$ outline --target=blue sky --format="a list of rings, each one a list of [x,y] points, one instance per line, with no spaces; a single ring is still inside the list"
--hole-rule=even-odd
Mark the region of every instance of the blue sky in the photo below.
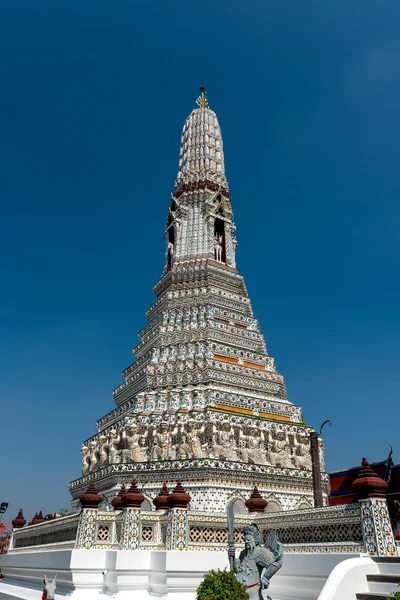
[[[238,232],[238,262],[269,349],[285,378],[291,402],[302,405],[306,422],[317,427],[328,417],[334,424],[325,434],[327,466],[330,471],[356,464],[366,455],[371,461],[384,459],[391,442],[398,462],[399,336],[400,118],[400,3],[261,0],[148,1],[3,0],[0,27],[0,130],[0,387],[3,455],[1,501],[10,501],[9,521],[21,506],[29,520],[38,509],[48,512],[69,504],[68,482],[80,475],[80,443],[95,431],[95,421],[113,408],[112,389],[118,385],[153,299],[152,287],[162,272],[164,257],[163,228],[177,169],[181,129],[202,85],[207,87],[210,106],[217,112],[223,134],[227,173]]]

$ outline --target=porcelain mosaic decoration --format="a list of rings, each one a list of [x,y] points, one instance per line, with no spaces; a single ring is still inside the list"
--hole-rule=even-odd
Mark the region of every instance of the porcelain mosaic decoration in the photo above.
[[[276,369],[274,358],[268,354],[264,339],[254,315],[243,278],[236,269],[236,229],[225,171],[222,135],[216,115],[210,108],[203,90],[195,108],[186,120],[182,133],[178,175],[170,201],[165,230],[166,240],[164,271],[154,289],[156,300],[146,314],[148,323],[139,333],[139,342],[133,351],[136,360],[123,371],[123,383],[113,391],[116,408],[97,422],[97,433],[85,441],[81,449],[82,476],[69,485],[75,503],[90,481],[95,481],[97,489],[103,496],[103,510],[123,482],[128,483],[135,476],[148,500],[153,500],[165,480],[171,486],[180,479],[191,498],[190,510],[224,511],[233,493],[239,491],[247,498],[256,483],[267,499],[272,494],[279,508],[292,509],[313,504],[309,434],[310,428],[304,424],[301,408],[289,401],[283,377]],[[323,446],[321,441],[321,459],[323,471]],[[124,527],[135,527],[133,521]]]

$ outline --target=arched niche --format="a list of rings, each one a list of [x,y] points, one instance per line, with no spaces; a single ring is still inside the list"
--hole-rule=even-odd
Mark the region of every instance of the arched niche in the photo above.
[[[147,498],[145,498],[140,508],[141,508],[142,511],[149,511],[153,510],[153,508],[150,502]]]
[[[167,235],[167,267],[166,265],[167,270],[171,269],[173,261],[173,257],[175,248],[175,231],[173,226],[171,225],[168,230]]]
[[[225,216],[225,212],[221,195],[218,195],[215,200],[215,209],[214,232],[214,255],[215,259],[221,262],[226,263],[226,245]]]
[[[270,513],[271,512],[277,512],[282,510],[281,506],[276,502],[274,501],[268,501],[268,504],[265,511],[266,512]]]
[[[248,512],[245,503],[245,498],[241,492],[237,490],[230,495],[227,500],[227,505],[226,505],[228,513],[235,514],[244,514]]]
[[[248,512],[244,502],[243,500],[238,499],[233,502],[233,507],[232,505],[233,513],[236,514],[245,514]]]
[[[214,221],[214,253],[215,260],[221,262],[226,263],[226,242],[225,223],[223,219],[217,217]]]

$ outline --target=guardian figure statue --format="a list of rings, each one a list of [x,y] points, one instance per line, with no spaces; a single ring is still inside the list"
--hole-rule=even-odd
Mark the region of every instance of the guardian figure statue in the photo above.
[[[243,528],[245,543],[245,549],[240,553],[239,558],[234,560],[234,568],[237,578],[245,587],[250,600],[265,600],[262,591],[269,587],[270,579],[281,567],[283,563],[283,547],[276,533],[271,530],[266,542],[265,547],[261,546],[261,536],[259,528],[256,524],[252,524]],[[271,600],[270,596],[266,596],[268,600]]]

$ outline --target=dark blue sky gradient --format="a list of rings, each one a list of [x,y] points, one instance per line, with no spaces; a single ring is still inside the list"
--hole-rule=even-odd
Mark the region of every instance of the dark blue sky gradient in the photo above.
[[[371,461],[384,459],[392,442],[398,462],[400,293],[399,272],[400,5],[397,0],[360,2],[257,0],[148,1],[3,0],[0,24],[0,253],[0,388],[3,447],[1,501],[10,501],[9,521],[21,506],[30,520],[36,510],[55,511],[69,504],[68,482],[80,475],[80,443],[95,431],[95,420],[114,408],[111,390],[121,382],[121,372],[131,361],[131,352],[153,299],[152,287],[162,272],[164,257],[163,228],[177,169],[181,128],[194,104],[200,85],[206,85],[211,108],[217,112],[223,133],[227,173],[238,232],[238,267],[244,278],[270,352],[285,377],[291,401],[303,407],[306,422],[316,427],[328,417],[334,426],[325,433],[327,466],[331,470],[356,464],[366,455]]]

